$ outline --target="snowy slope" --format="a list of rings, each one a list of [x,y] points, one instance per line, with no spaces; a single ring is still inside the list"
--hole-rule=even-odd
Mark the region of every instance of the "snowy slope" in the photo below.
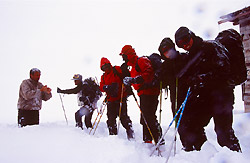
[[[74,127],[74,122],[70,121],[68,126],[65,121],[60,122],[48,123],[43,123],[38,126],[31,126],[23,128],[18,128],[16,124],[0,124],[0,131],[1,146],[0,151],[0,162],[7,163],[16,163],[14,162],[27,163],[68,163],[73,162],[78,163],[82,162],[91,163],[123,163],[127,162],[132,163],[136,163],[140,162],[145,163],[153,163],[157,162],[162,163],[166,161],[164,152],[162,153],[163,157],[157,156],[157,154],[150,157],[152,147],[142,143],[142,133],[141,127],[137,122],[134,126],[136,137],[135,141],[127,141],[125,131],[121,126],[119,136],[109,136],[108,133],[105,122],[101,122],[94,135],[89,135],[89,130],[85,129],[84,131]],[[250,159],[250,132],[250,114],[236,114],[234,118],[234,127],[237,135],[240,141],[243,153],[232,152],[226,148],[221,148],[217,143],[215,133],[214,134],[212,123],[205,129],[208,137],[208,141],[203,146],[201,151],[187,152],[182,151],[179,139],[177,139],[177,152],[174,157],[172,152],[168,163],[234,163],[239,162],[244,163],[248,163]],[[168,151],[174,130],[175,129],[171,129],[165,138],[166,140],[165,151]],[[167,126],[164,125],[163,130],[164,132]]]

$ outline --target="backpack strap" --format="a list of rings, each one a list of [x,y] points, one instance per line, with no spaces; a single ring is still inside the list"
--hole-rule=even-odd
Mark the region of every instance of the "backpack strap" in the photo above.
[[[118,70],[114,67],[116,66],[113,66],[113,70],[114,74],[118,76],[121,80],[122,81],[123,80],[122,75],[122,74],[118,72]]]

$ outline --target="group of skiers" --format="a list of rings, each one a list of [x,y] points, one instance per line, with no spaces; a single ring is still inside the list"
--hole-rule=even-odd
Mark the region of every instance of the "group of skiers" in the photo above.
[[[132,122],[127,112],[127,100],[128,96],[133,95],[136,99],[131,86],[136,90],[139,97],[139,107],[141,115],[140,123],[142,124],[143,140],[146,143],[157,143],[161,145],[165,144],[165,140],[162,137],[162,129],[157,119],[156,112],[158,106],[160,90],[169,88],[170,92],[171,108],[174,116],[186,97],[188,89],[190,89],[190,94],[186,102],[185,109],[181,118],[180,124],[178,130],[183,147],[185,151],[201,150],[202,146],[207,139],[204,129],[213,117],[218,142],[220,146],[227,146],[230,150],[241,152],[240,145],[232,127],[233,119],[234,87],[242,83],[246,80],[246,67],[234,74],[232,73],[235,68],[232,63],[233,53],[240,53],[244,56],[242,41],[236,48],[239,51],[234,51],[222,43],[222,37],[218,36],[215,40],[205,41],[186,27],[180,27],[175,34],[175,43],[168,37],[163,39],[160,44],[158,49],[160,54],[154,53],[152,55],[139,57],[131,45],[125,45],[121,50],[120,55],[125,62],[120,66],[113,66],[107,58],[102,57],[100,63],[100,68],[103,72],[99,85],[93,78],[88,78],[83,81],[81,75],[77,74],[73,77],[76,87],[71,89],[62,90],[58,88],[57,93],[78,94],[80,109],[75,113],[76,126],[83,129],[82,116],[85,115],[85,124],[87,128],[92,128],[91,118],[97,102],[103,94],[100,92],[105,92],[106,96],[105,101],[107,105],[107,126],[110,135],[117,135],[118,133],[116,118],[119,117],[122,125],[126,130],[128,140],[134,139],[134,131],[132,126]],[[34,80],[34,73],[40,75],[40,70],[36,69],[32,69],[30,75],[30,79],[26,80],[21,84],[18,105],[18,123],[22,126],[33,124],[28,119],[29,115],[23,115],[23,111],[39,110],[42,108],[33,104],[41,104],[41,100],[48,100],[51,96],[51,90],[47,87],[38,82],[39,78]],[[181,53],[175,49],[175,44],[187,52]],[[238,36],[239,34],[234,30],[230,29],[225,31]],[[245,61],[241,59],[241,64],[245,66]]]

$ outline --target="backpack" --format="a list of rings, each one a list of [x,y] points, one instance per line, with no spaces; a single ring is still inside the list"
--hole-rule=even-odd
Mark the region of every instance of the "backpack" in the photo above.
[[[159,54],[155,53],[152,54],[148,56],[143,56],[146,57],[150,60],[150,61],[152,65],[153,69],[155,73],[155,78],[156,78],[158,79],[161,69],[162,64],[161,57]],[[140,72],[141,71],[139,66],[138,63],[138,59],[135,66],[136,71]]]
[[[102,95],[102,93],[99,86],[95,81],[94,78],[91,77],[86,79],[83,82],[84,86],[85,85],[87,86],[83,87],[84,89],[84,91],[82,91],[84,95],[84,96],[88,98],[90,103],[94,103],[98,101]]]
[[[162,63],[161,58],[161,56],[160,55],[156,53],[152,53],[152,54],[148,56],[143,56],[146,57],[150,60],[150,61],[152,65],[154,72],[154,77],[152,82],[150,83],[144,83],[144,85],[139,89],[137,90],[139,91],[143,89],[146,89],[152,87],[159,86],[159,81],[161,70]],[[140,72],[141,70],[138,64],[138,61],[139,57],[136,62],[136,63],[135,67],[136,71]]]
[[[234,86],[235,85],[239,85],[246,81],[247,79],[247,70],[245,62],[244,49],[242,43],[241,35],[235,30],[233,29],[230,29],[220,32],[218,35],[215,39],[215,41],[217,41],[223,45],[228,51],[228,56],[231,67],[231,74]]]

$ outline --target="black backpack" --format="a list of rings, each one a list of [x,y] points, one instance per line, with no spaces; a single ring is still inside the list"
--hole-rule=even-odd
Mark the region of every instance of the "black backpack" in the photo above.
[[[86,78],[83,82],[83,83],[85,86],[83,87],[84,91],[83,92],[85,97],[88,97],[90,103],[94,103],[98,101],[102,95],[102,93],[99,86],[95,81],[94,78],[90,77],[91,78]]]
[[[239,85],[246,81],[247,79],[247,70],[245,62],[244,49],[242,43],[241,35],[235,30],[233,29],[229,29],[221,32],[218,35],[215,39],[215,41],[217,41],[223,45],[228,51],[228,56],[230,63],[231,67],[231,71],[233,83],[235,85]]]

